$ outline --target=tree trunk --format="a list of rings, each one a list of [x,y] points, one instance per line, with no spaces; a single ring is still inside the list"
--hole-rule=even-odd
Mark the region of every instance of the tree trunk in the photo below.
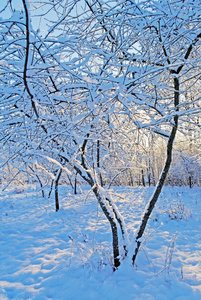
[[[81,169],[75,165],[74,164],[74,168],[79,175],[90,185],[102,210],[104,214],[108,220],[109,221],[112,233],[113,253],[114,267],[114,271],[118,268],[120,264],[119,249],[118,233],[116,217],[115,216],[114,209],[111,215],[111,210],[109,211],[107,206],[106,205],[106,198],[105,200],[103,195],[102,197],[92,177],[90,172],[87,172],[88,170],[85,163],[84,157],[82,157],[82,165],[84,169],[85,169],[87,173],[88,178],[83,174]],[[60,156],[67,162],[69,162],[69,160],[64,156]],[[120,218],[119,215],[118,218]]]
[[[142,177],[142,185],[145,187],[146,186],[145,183],[144,171],[142,170],[141,169]]]
[[[178,115],[175,115],[174,120],[174,124],[170,135],[168,140],[167,147],[167,155],[165,164],[157,185],[153,194],[148,204],[137,233],[135,241],[136,245],[132,259],[133,266],[135,263],[136,257],[138,253],[141,243],[140,239],[143,235],[146,228],[147,223],[156,203],[160,194],[166,178],[171,164],[172,156],[173,145],[177,130],[178,126]],[[179,99],[179,80],[176,76],[174,79],[174,87],[175,91],[174,94],[174,98],[175,110],[178,111]]]
[[[60,210],[59,209],[59,204],[58,189],[58,185],[59,181],[62,171],[62,169],[61,169],[57,170],[57,171],[55,179],[55,203],[56,211]]]
[[[77,172],[75,176],[74,187],[74,193],[76,196],[77,192]]]
[[[101,141],[97,140],[97,166],[99,173],[100,183],[102,187],[103,185],[103,180],[100,170],[100,142]]]
[[[189,175],[189,187],[192,188],[192,177],[193,176]]]
[[[115,218],[111,215],[106,206],[106,204],[103,198],[100,194],[97,187],[95,187],[94,186],[93,191],[104,213],[110,224],[112,233],[113,244],[113,248],[114,266],[114,272],[120,265],[119,248],[118,233],[117,226]]]

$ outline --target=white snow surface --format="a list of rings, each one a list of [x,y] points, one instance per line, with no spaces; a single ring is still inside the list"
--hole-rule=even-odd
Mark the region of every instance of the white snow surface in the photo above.
[[[48,299],[87,300],[131,300],[135,299],[152,300],[168,300],[172,299],[185,300],[201,299],[201,188],[195,187],[191,189],[182,187],[164,187],[147,227],[140,251],[136,260],[136,264],[133,268],[131,262],[132,250],[116,272],[112,271],[112,251],[110,227],[94,197],[87,189],[83,189],[78,195],[73,195],[69,187],[59,186],[60,210],[55,213],[54,199],[41,198],[41,193],[35,191],[33,185],[22,189],[15,187],[0,193],[0,300],[11,299],[35,299],[39,300]],[[153,192],[153,188],[115,187],[112,196],[120,212],[124,218],[128,231],[129,238],[131,243],[148,200]]]

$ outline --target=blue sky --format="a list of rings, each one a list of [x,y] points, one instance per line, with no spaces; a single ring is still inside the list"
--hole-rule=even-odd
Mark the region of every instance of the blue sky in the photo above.
[[[30,5],[30,13],[32,17],[32,25],[35,30],[37,30],[39,26],[43,32],[47,31],[47,21],[43,19],[41,19],[40,15],[42,15],[51,7],[47,4],[45,7],[44,5],[41,9],[40,7],[34,10],[33,11],[33,6]],[[2,10],[6,7],[6,4],[10,1],[8,0],[1,0],[0,3],[0,17],[3,18],[10,18],[11,16],[11,10],[9,4],[5,10]],[[12,8],[16,10],[23,10],[23,4],[21,0],[12,0]],[[52,10],[51,10],[46,17],[47,18],[53,21],[55,19],[56,21],[56,16]]]

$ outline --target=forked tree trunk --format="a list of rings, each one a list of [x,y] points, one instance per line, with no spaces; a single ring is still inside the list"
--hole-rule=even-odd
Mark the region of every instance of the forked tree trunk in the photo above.
[[[123,241],[124,257],[126,257],[128,252],[127,247],[128,238],[127,233],[126,227],[124,221],[124,220],[118,210],[116,206],[111,199],[107,198],[106,199],[109,203],[110,204],[113,211],[116,219],[120,227]]]
[[[113,243],[113,248],[114,266],[114,271],[120,266],[119,247],[118,234],[117,223],[115,219],[110,213],[107,208],[105,202],[104,204],[104,200],[100,194],[97,187],[94,187],[93,190],[94,193],[102,209],[102,210],[109,222],[111,227]]]
[[[104,214],[108,220],[109,221],[112,233],[113,254],[114,266],[114,271],[120,266],[119,247],[118,230],[117,225],[118,221],[120,225],[120,219],[121,217],[115,212],[115,208],[113,207],[110,209],[114,211],[111,215],[111,213],[108,209],[106,203],[107,200],[102,196],[92,177],[90,171],[89,173],[85,163],[84,157],[82,157],[82,167],[86,170],[87,176],[85,176],[80,168],[74,165],[75,170],[91,187],[96,198],[97,199]],[[61,156],[62,159],[69,163],[69,161],[65,156]],[[125,235],[125,232],[123,231],[122,235]],[[122,221],[120,226],[123,226]],[[119,219],[116,219],[116,215],[117,217]],[[126,248],[125,251],[126,253]]]

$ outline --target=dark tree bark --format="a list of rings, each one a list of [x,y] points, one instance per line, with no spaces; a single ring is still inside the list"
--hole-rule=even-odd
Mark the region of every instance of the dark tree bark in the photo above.
[[[52,191],[54,183],[54,180],[52,180],[51,183],[50,192],[49,190],[48,198],[50,198]]]
[[[74,193],[76,196],[77,192],[77,172],[75,176],[74,187]]]
[[[100,142],[101,141],[97,140],[97,167],[99,171],[100,183],[102,187],[103,185],[103,181],[102,176],[100,170]]]
[[[113,244],[113,248],[114,266],[114,270],[115,270],[120,266],[119,249],[118,232],[117,225],[115,220],[110,214],[99,192],[97,187],[95,187],[94,186],[93,191],[104,213],[110,224],[112,233]]]
[[[114,213],[114,217],[112,216],[111,215],[107,207],[106,208],[106,203],[107,199],[104,199],[104,196],[102,196],[95,182],[92,177],[91,173],[88,169],[85,157],[85,151],[87,143],[89,136],[89,134],[87,134],[87,139],[85,140],[84,141],[82,146],[80,150],[81,150],[81,164],[87,175],[84,175],[81,169],[75,165],[73,166],[75,171],[90,185],[96,198],[97,199],[104,214],[108,220],[109,221],[112,233],[113,256],[113,258],[114,271],[120,266],[119,247],[118,230],[117,226],[117,222],[119,222],[116,218],[118,215],[114,207],[110,208],[112,209]],[[59,156],[68,163],[70,163],[69,162],[68,158],[63,155]],[[123,225],[121,223],[120,227]]]
[[[58,185],[59,181],[62,171],[62,169],[58,169],[60,170],[57,170],[55,181],[55,203],[56,211],[60,210],[59,209],[59,204],[58,189]]]
[[[37,118],[39,118],[39,117],[34,100],[34,97],[31,91],[30,91],[27,79],[27,73],[29,57],[30,43],[30,38],[29,21],[29,13],[26,2],[25,0],[22,0],[24,8],[25,14],[25,18],[26,22],[25,27],[26,25],[26,47],[25,58],[23,74],[24,85],[31,99],[31,101],[32,107]]]
[[[135,239],[136,245],[132,259],[133,266],[135,262],[141,243],[140,239],[143,235],[146,228],[147,223],[152,212],[158,199],[160,194],[166,178],[171,164],[172,159],[172,155],[173,145],[177,130],[178,126],[178,115],[175,115],[174,120],[174,124],[168,140],[167,147],[167,154],[165,164],[157,185],[153,195],[152,196],[148,204],[147,209],[143,217]],[[176,76],[174,79],[174,101],[175,111],[179,110],[178,106],[179,104],[179,80]]]
[[[191,189],[193,184],[192,183],[192,177],[193,176],[189,175],[189,186]]]

